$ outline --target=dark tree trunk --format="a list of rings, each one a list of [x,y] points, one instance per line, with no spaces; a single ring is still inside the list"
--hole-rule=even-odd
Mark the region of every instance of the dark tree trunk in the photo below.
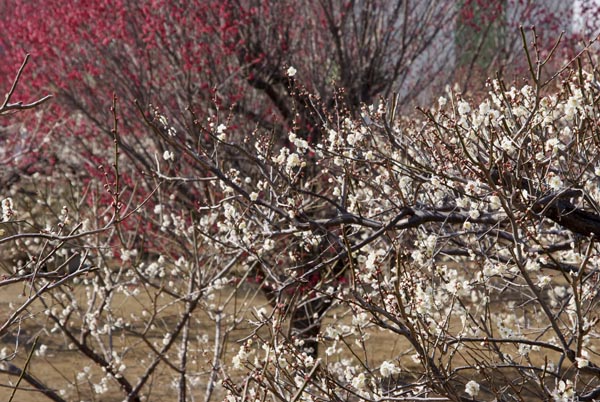
[[[297,339],[304,341],[299,349],[316,359],[318,356],[318,349],[319,343],[318,338],[321,328],[322,320],[323,316],[331,305],[331,299],[326,296],[315,296],[315,298],[311,299],[300,305],[293,311],[290,324],[292,336]]]

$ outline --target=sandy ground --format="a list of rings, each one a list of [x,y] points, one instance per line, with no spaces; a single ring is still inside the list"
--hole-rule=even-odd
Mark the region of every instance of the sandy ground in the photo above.
[[[38,344],[45,344],[48,348],[45,356],[33,356],[27,371],[46,384],[58,384],[58,388],[69,382],[73,382],[85,366],[90,366],[93,373],[100,374],[97,368],[92,365],[91,361],[68,349],[60,336],[49,336],[46,329],[51,327],[40,303],[34,303],[30,306],[28,318],[20,326],[12,326],[20,329],[0,339],[0,347],[11,353],[18,342],[17,356],[14,360],[15,364],[22,367],[35,337],[39,336]],[[377,367],[383,360],[391,360],[404,353],[413,354],[406,340],[399,336],[375,329],[365,344],[367,349],[366,358],[371,367]],[[176,394],[168,385],[174,377],[172,371],[163,365],[151,386],[148,401],[172,401]],[[134,378],[145,370],[148,362],[143,360],[146,355],[140,340],[122,337],[132,348],[124,360],[127,365],[127,378]],[[0,287],[0,321],[2,324],[12,309],[9,303],[21,303],[25,300],[24,287],[19,285]],[[90,391],[90,386],[79,381],[80,389],[70,390],[65,396],[65,400],[106,401],[123,401],[123,393],[95,395]],[[45,401],[45,397],[23,382],[20,386],[13,400],[24,402]],[[225,359],[229,361],[239,348],[238,340],[248,335],[248,330],[243,327],[231,333],[227,346]],[[12,391],[11,386],[17,381],[17,377],[0,373],[0,401],[8,401]],[[139,314],[142,304],[124,300],[119,305],[124,314],[134,313]],[[326,322],[338,321],[351,323],[351,315],[339,317],[334,309],[327,317]],[[250,309],[267,305],[266,301],[259,292],[250,302]],[[212,322],[206,317],[205,329],[198,326],[195,330],[212,334]],[[197,385],[198,400],[204,400],[205,382]],[[215,393],[213,400],[222,400],[223,391]],[[203,361],[195,364],[208,364],[211,357],[208,353]],[[411,376],[411,369],[407,365],[406,376]],[[173,311],[171,319],[175,320],[177,311]],[[543,356],[532,356],[542,362]],[[321,346],[321,353],[324,357],[325,346]],[[408,355],[403,361],[412,361]],[[214,337],[210,334],[211,342]],[[204,318],[197,321],[204,322]]]
[[[89,360],[68,349],[60,336],[49,336],[44,328],[52,327],[40,303],[33,303],[29,309],[28,319],[22,322],[17,335],[4,336],[0,341],[0,349],[5,348],[10,354],[18,340],[17,356],[13,361],[18,367],[23,367],[34,338],[39,335],[38,348],[42,343],[48,347],[45,356],[33,356],[27,371],[46,384],[63,384],[73,381],[85,366],[92,366],[92,371],[98,371]],[[401,338],[376,331],[366,342],[370,364],[377,364],[383,360],[390,359],[407,349],[407,343]],[[2,323],[11,310],[10,303],[21,303],[25,300],[24,287],[20,285],[0,287],[0,318]],[[81,381],[81,390],[69,390],[65,396],[66,400],[107,401],[123,401],[123,394],[103,394],[95,397]],[[168,383],[174,376],[165,368],[161,368],[165,373],[166,383],[160,383],[162,376],[158,375],[158,382],[152,385],[149,401],[161,401],[172,400],[175,394]],[[129,340],[134,346],[126,359],[128,378],[135,378],[136,373],[141,375],[147,364],[141,363],[146,354],[136,353],[135,340]],[[46,398],[23,381],[13,401],[29,402],[46,400]],[[12,391],[11,387],[19,378],[0,373],[0,401],[8,401]],[[249,332],[243,328],[232,333],[227,348],[226,359],[230,359],[239,349],[238,339],[245,337]],[[141,304],[126,302],[121,304],[124,313],[140,313]],[[252,307],[266,307],[267,303],[260,293],[251,299]],[[198,394],[203,401],[205,384],[200,384],[198,388]],[[206,321],[206,331],[213,332],[212,322]],[[341,318],[329,315],[328,322]],[[350,322],[352,316],[347,316],[342,320]],[[212,400],[220,400],[221,392]]]

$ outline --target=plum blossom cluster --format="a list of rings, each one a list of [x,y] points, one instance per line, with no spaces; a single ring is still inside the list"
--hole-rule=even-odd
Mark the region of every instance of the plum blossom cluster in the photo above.
[[[72,398],[173,399],[173,391],[181,401],[204,391],[204,400],[399,400],[436,398],[488,400],[526,396],[543,400],[593,399],[600,394],[597,317],[600,261],[596,237],[600,236],[598,141],[598,84],[584,69],[561,70],[558,88],[534,76],[523,88],[509,87],[501,80],[490,81],[488,96],[477,101],[450,89],[433,107],[412,118],[395,116],[395,101],[362,107],[361,115],[342,110],[318,110],[318,125],[246,130],[210,109],[205,119],[192,110],[182,118],[155,113],[141,116],[156,148],[148,148],[148,158],[126,159],[120,153],[132,144],[119,142],[117,123],[111,163],[106,165],[100,192],[91,184],[74,187],[67,204],[46,197],[52,218],[43,224],[28,221],[28,227],[51,227],[16,239],[10,251],[23,253],[18,270],[8,270],[2,285],[25,284],[36,303],[24,299],[0,328],[13,328],[17,340],[21,317],[45,317],[44,348],[35,358],[43,359],[59,350],[68,350],[86,363],[79,376],[66,376],[61,387]],[[2,199],[2,224],[15,219],[13,201]],[[142,165],[134,181],[121,171],[128,163]],[[292,84],[301,78],[292,66],[284,71]],[[2,353],[5,373],[10,362],[8,350]],[[168,165],[159,170],[160,153]],[[128,207],[115,214],[117,202]],[[26,205],[25,195],[14,203]],[[76,269],[69,262],[79,256]]]
[[[476,398],[488,393],[505,392],[488,386],[484,379],[496,370],[512,371],[534,395],[557,395],[572,392],[566,385],[554,392],[551,379],[541,381],[535,374],[542,370],[559,379],[574,367],[576,376],[594,372],[591,340],[597,333],[596,321],[584,317],[598,303],[592,295],[598,284],[596,274],[599,260],[593,239],[600,231],[594,224],[599,198],[594,137],[592,129],[598,89],[592,74],[574,75],[548,96],[533,87],[507,88],[502,81],[491,81],[489,97],[476,105],[452,91],[435,109],[424,111],[422,120],[386,121],[386,108],[364,108],[368,117],[357,123],[348,118],[323,127],[323,142],[315,149],[323,187],[295,187],[304,194],[299,201],[280,202],[276,205],[294,209],[280,233],[305,233],[324,225],[327,235],[319,237],[329,251],[338,249],[338,260],[344,261],[343,276],[349,281],[350,293],[335,295],[336,305],[349,307],[353,314],[346,324],[313,322],[328,343],[324,356],[356,355],[356,348],[367,348],[377,327],[406,338],[412,359],[404,360],[395,354],[379,364],[381,377],[391,377],[419,365],[429,379],[439,374],[435,361],[464,361],[478,380],[456,380],[455,394]],[[339,389],[371,397],[385,393],[375,363],[343,360],[323,363],[320,368],[336,379]],[[320,249],[318,240],[309,256],[289,259],[297,279],[308,280],[318,266],[324,269],[336,259]],[[283,146],[271,161],[280,172],[290,174],[288,159],[294,152]],[[432,385],[412,388],[412,392],[445,392]],[[487,350],[494,357],[489,360],[478,359],[474,350]],[[591,395],[597,385],[581,386],[579,395]],[[329,212],[313,213],[318,205],[330,204]],[[447,358],[433,346],[454,351]],[[336,231],[335,222],[345,223],[345,230]],[[268,261],[269,253],[260,253],[258,261]],[[330,285],[329,278],[320,276],[321,283]],[[317,391],[307,386],[306,397]],[[388,370],[391,359],[399,363]],[[324,288],[321,297],[332,297]],[[310,382],[318,387],[317,375]],[[241,355],[234,362],[240,368]]]
[[[11,198],[5,198],[0,202],[1,206],[1,212],[0,221],[2,222],[6,222],[10,220],[15,217],[15,212],[13,202]]]

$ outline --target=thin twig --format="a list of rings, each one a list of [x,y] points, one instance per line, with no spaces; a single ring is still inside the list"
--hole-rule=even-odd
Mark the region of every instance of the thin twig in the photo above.
[[[17,390],[18,390],[20,384],[23,379],[28,366],[30,362],[38,342],[39,337],[37,336],[36,336],[33,342],[32,348],[31,349],[28,355],[27,359],[15,386],[12,391],[11,395],[8,402],[12,402]]]

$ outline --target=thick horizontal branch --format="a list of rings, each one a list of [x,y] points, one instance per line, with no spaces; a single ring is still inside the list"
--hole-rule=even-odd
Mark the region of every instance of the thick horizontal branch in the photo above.
[[[465,342],[473,342],[477,343],[481,342],[494,343],[501,343],[524,344],[533,346],[537,346],[553,350],[562,354],[564,351],[563,349],[555,345],[545,342],[526,339],[516,338],[500,338],[478,337],[461,337],[447,341],[448,345]]]
[[[404,212],[409,216],[400,220],[392,228],[399,229],[414,228],[422,225],[426,223],[439,222],[437,223],[462,224],[466,222],[487,224],[490,225],[498,224],[498,219],[491,214],[481,214],[479,218],[473,219],[467,213],[448,212],[444,212],[433,210],[418,210],[410,208],[406,208]]]
[[[574,233],[586,236],[592,235],[596,237],[600,237],[600,215],[577,207],[569,200],[574,197],[579,197],[583,195],[582,190],[573,189],[569,189],[558,192],[554,192],[539,199],[532,207],[532,211],[553,221]]]
[[[472,219],[467,213],[447,212],[423,209],[417,209],[410,207],[406,207],[401,210],[391,221],[383,222],[363,217],[349,213],[340,214],[332,218],[312,219],[297,224],[292,228],[282,231],[264,232],[265,236],[287,234],[305,230],[311,230],[317,228],[332,228],[341,225],[355,225],[379,230],[385,228],[386,230],[415,228],[424,224],[433,222],[453,224],[462,224],[466,222],[479,223],[490,225],[494,225],[498,223],[497,217],[492,214],[483,214],[476,219]]]

